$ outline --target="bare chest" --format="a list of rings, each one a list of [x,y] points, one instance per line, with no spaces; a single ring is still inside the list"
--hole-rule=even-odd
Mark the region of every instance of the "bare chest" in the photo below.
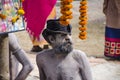
[[[45,63],[44,65],[45,67],[44,66],[45,74],[46,74],[48,79],[51,80],[82,80],[80,79],[79,70],[79,65],[73,58],[69,56],[70,57],[62,58],[47,58],[49,59],[44,62]]]

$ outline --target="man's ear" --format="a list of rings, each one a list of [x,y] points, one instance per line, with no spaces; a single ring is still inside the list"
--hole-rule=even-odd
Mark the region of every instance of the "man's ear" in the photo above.
[[[54,43],[55,39],[54,40],[53,36],[48,36],[48,38],[50,42],[50,43]]]

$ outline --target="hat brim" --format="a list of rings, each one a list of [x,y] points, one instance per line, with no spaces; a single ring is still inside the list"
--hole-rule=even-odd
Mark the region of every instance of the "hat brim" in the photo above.
[[[58,33],[63,34],[71,34],[66,32],[60,31],[53,31],[48,29],[44,29],[44,31],[42,33],[43,36],[46,41],[49,42],[48,36],[52,34],[58,34],[56,33],[60,34]]]

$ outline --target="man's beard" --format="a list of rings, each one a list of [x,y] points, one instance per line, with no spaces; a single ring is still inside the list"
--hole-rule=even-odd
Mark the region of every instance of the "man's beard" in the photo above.
[[[58,46],[56,47],[55,48],[56,53],[68,54],[69,53],[73,50],[72,42],[66,42],[60,45],[56,45]]]

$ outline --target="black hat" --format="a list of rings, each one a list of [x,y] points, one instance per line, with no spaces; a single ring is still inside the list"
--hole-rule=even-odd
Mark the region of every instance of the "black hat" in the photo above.
[[[48,20],[47,23],[46,29],[43,30],[42,34],[45,40],[48,41],[47,37],[49,36],[47,35],[51,35],[53,33],[57,34],[56,33],[70,34],[71,34],[71,28],[72,28],[70,24],[69,24],[66,26],[62,25],[59,23],[59,19],[54,19],[56,20]]]

